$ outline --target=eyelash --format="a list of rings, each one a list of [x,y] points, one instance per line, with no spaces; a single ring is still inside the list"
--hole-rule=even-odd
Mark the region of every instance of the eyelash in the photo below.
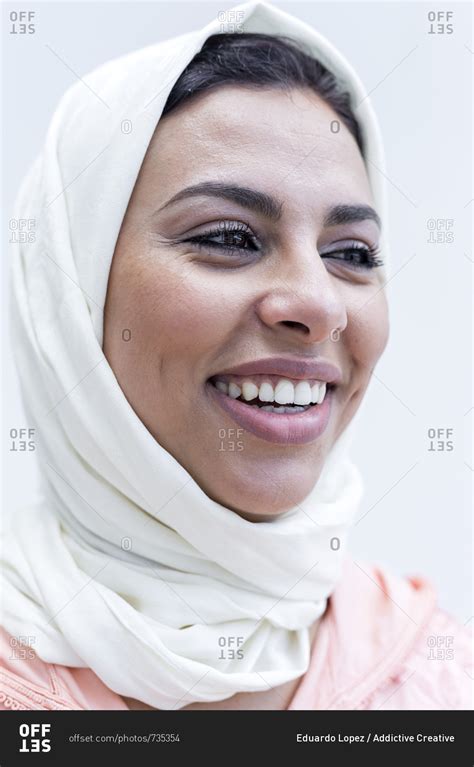
[[[256,239],[248,226],[240,222],[236,223],[225,222],[220,227],[187,239],[185,242],[194,244],[201,248],[210,248],[226,252],[230,255],[247,251],[258,252],[260,249],[256,243]],[[383,262],[378,256],[379,249],[375,247],[370,247],[354,241],[350,246],[346,247],[323,254],[326,258],[330,257],[348,263],[353,267],[361,269],[372,269],[382,266]],[[226,244],[222,242],[214,242],[211,238],[220,236],[224,234],[224,240],[237,235],[247,244],[251,243],[252,248]],[[335,254],[344,254],[343,258],[336,258]]]
[[[332,257],[336,260],[340,260],[345,262],[356,268],[365,269],[371,269],[379,267],[383,265],[383,260],[377,257],[380,251],[377,247],[370,247],[354,241],[351,246],[342,248],[322,255],[325,257]],[[335,258],[334,254],[340,253],[345,254],[343,258]],[[354,262],[354,254],[358,260]]]
[[[241,252],[250,249],[237,246],[234,246],[222,243],[213,242],[210,238],[217,237],[221,235],[228,236],[238,235],[246,238],[247,243],[251,242],[255,247],[251,250],[258,251],[259,249],[256,244],[256,240],[249,227],[241,222],[237,223],[233,223],[223,222],[223,225],[215,229],[187,239],[186,242],[195,244],[200,247],[213,248],[230,252]]]

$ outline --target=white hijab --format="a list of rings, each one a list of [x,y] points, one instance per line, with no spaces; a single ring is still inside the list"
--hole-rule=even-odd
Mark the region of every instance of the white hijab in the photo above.
[[[223,700],[240,691],[262,691],[298,677],[307,670],[310,658],[309,628],[323,613],[340,574],[347,532],[361,497],[361,481],[347,454],[348,431],[333,449],[318,483],[302,504],[275,520],[252,524],[209,498],[181,465],[154,440],[127,402],[102,352],[102,313],[115,243],[144,155],[168,95],[178,77],[209,36],[223,31],[218,17],[200,31],[151,46],[105,64],[86,78],[97,99],[80,83],[68,89],[52,119],[43,150],[22,185],[13,215],[37,221],[36,242],[17,245],[13,268],[13,340],[29,424],[36,428],[43,483],[43,500],[36,507],[17,511],[3,546],[4,594],[3,625],[11,634],[33,636],[36,653],[46,662],[91,668],[110,689],[161,709],[180,708],[192,702]],[[362,129],[367,154],[380,169],[383,163],[375,119],[358,78],[336,50],[309,26],[263,2],[240,5],[242,31],[286,35],[304,43],[348,88]],[[371,163],[367,165],[378,210],[383,213],[382,187]],[[228,649],[239,649],[233,660]]]

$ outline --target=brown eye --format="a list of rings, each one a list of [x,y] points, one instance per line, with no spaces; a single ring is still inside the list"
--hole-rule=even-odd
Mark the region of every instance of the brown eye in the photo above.
[[[332,259],[336,261],[340,261],[352,268],[365,269],[371,269],[379,267],[383,265],[383,260],[377,257],[379,251],[377,248],[373,248],[360,244],[355,244],[348,247],[343,247],[336,250],[327,252],[321,255],[322,258]]]
[[[256,239],[249,227],[241,223],[235,224],[225,222],[219,228],[188,238],[186,242],[195,244],[206,249],[213,249],[230,252],[259,251],[259,247]]]

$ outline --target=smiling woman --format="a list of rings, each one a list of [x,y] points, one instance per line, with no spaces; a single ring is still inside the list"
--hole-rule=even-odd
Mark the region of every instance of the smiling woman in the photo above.
[[[263,3],[250,3],[243,8],[243,34],[219,34],[217,21],[197,33],[139,51],[99,69],[89,81],[108,103],[112,115],[86,110],[83,90],[71,89],[54,117],[45,150],[21,189],[17,216],[32,208],[44,227],[39,248],[19,246],[14,268],[14,321],[19,369],[28,409],[41,436],[44,502],[16,517],[6,548],[3,705],[15,708],[299,709],[350,708],[467,708],[468,634],[437,608],[431,585],[420,578],[400,579],[377,567],[356,565],[346,554],[346,538],[361,497],[361,479],[348,454],[352,423],[388,337],[384,192],[368,158],[383,166],[376,121],[356,75],[330,44],[309,27]],[[446,669],[430,664],[429,637],[455,636],[456,660]],[[35,653],[19,664],[7,655],[19,635],[33,637]],[[131,138],[118,129],[133,114]],[[80,123],[81,142],[70,138]]]
[[[109,281],[104,328],[104,351],[130,404],[156,439],[186,468],[209,496],[253,521],[289,510],[307,496],[318,478],[331,447],[354,415],[387,337],[387,310],[378,254],[380,227],[360,147],[361,141],[347,98],[327,70],[290,42],[264,35],[241,34],[211,36],[176,83],[146,154],[117,243]],[[203,450],[203,445],[213,446],[219,429],[242,429],[242,452]],[[120,334],[124,326],[135,329],[135,343],[124,346]],[[358,310],[374,294],[362,313]],[[167,402],[165,412],[155,406]]]

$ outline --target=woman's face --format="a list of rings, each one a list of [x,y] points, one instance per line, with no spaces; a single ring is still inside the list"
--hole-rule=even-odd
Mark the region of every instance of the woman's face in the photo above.
[[[370,379],[370,373],[386,343],[388,331],[387,307],[376,252],[380,234],[364,164],[354,138],[328,105],[310,91],[253,90],[237,87],[224,87],[194,99],[159,122],[136,183],[114,252],[105,311],[104,352],[128,401],[152,435],[184,467],[210,497],[253,521],[286,511],[303,500],[316,483],[332,445],[356,412]]]

